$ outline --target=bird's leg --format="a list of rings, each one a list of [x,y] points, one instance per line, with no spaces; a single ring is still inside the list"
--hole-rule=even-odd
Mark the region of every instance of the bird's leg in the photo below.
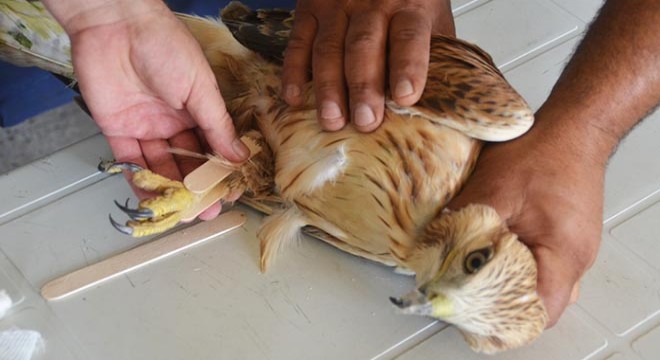
[[[123,226],[110,217],[111,224],[121,232],[136,237],[141,237],[161,233],[175,226],[181,221],[191,221],[204,210],[218,201],[224,200],[233,201],[246,191],[254,200],[274,200],[273,191],[274,174],[273,155],[259,133],[252,131],[243,138],[253,154],[250,159],[242,164],[238,165],[214,158],[188,175],[183,182],[169,179],[133,163],[123,162],[102,162],[99,166],[99,170],[110,173],[118,173],[124,170],[133,172],[132,183],[142,190],[159,194],[158,196],[140,201],[136,209],[128,207],[128,200],[123,205],[115,201],[116,205],[131,218]]]
[[[121,232],[136,237],[141,237],[163,232],[175,226],[181,219],[181,214],[191,207],[197,201],[197,197],[184,186],[182,182],[169,179],[157,174],[134,163],[122,162],[102,162],[99,166],[99,170],[110,173],[116,173],[126,170],[133,172],[132,182],[135,186],[146,191],[159,193],[157,197],[141,200],[138,207],[134,209],[128,206],[128,199],[124,205],[115,201],[116,205],[131,218],[124,226],[120,224],[110,217],[111,224]]]

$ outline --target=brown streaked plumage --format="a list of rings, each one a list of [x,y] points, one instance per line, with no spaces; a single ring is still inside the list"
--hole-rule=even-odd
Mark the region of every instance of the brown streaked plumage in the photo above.
[[[230,60],[207,53],[218,78],[232,79],[231,84],[249,84],[249,88],[227,101],[240,129],[257,127],[274,153],[276,191],[286,205],[267,218],[258,235],[261,242],[261,266],[264,271],[273,261],[277,253],[304,230],[351,254],[414,271],[417,275],[418,288],[425,290],[423,300],[394,299],[406,312],[439,317],[458,326],[474,350],[491,353],[523,345],[540,335],[548,318],[536,290],[536,266],[531,252],[508,230],[493,209],[474,205],[453,213],[441,213],[444,206],[455,195],[470,173],[484,140],[501,141],[519,136],[532,125],[533,115],[524,100],[508,85],[487,54],[475,46],[456,39],[433,36],[429,77],[422,99],[415,106],[403,108],[388,102],[383,125],[368,136],[357,132],[350,126],[333,133],[321,131],[316,119],[313,94],[310,88],[305,89],[306,101],[298,108],[289,107],[265,89],[274,88],[279,91],[279,68],[255,55]],[[464,264],[471,252],[480,247],[494,250],[478,272],[466,274]],[[190,24],[192,31],[215,31]],[[222,89],[223,93],[236,93],[235,89]],[[454,310],[447,312],[448,302]]]
[[[412,107],[403,107],[388,101],[383,124],[373,133],[361,134],[349,126],[337,132],[323,132],[317,122],[311,83],[304,90],[305,100],[300,107],[288,107],[277,95],[280,91],[280,67],[277,62],[289,23],[277,31],[268,27],[267,12],[255,14],[237,4],[224,13],[241,42],[262,52],[274,52],[267,60],[239,43],[221,22],[184,15],[179,16],[200,43],[219,81],[219,86],[239,132],[251,134],[265,149],[257,158],[245,164],[226,183],[229,193],[238,190],[247,192],[246,202],[270,214],[258,233],[261,244],[261,268],[265,270],[273,264],[276,254],[304,231],[352,254],[416,272],[417,289],[404,297],[391,299],[405,313],[433,316],[454,324],[461,329],[469,344],[477,351],[491,353],[524,345],[536,338],[545,327],[547,316],[536,290],[536,264],[530,251],[508,229],[493,209],[482,205],[472,205],[454,212],[442,210],[469,176],[484,141],[504,141],[521,135],[532,125],[533,115],[524,100],[509,86],[488,55],[475,46],[459,40],[440,36],[432,37],[429,77],[422,99]],[[254,26],[242,22],[255,19],[264,23]],[[245,35],[255,31],[269,36],[262,37]],[[288,19],[285,12],[277,12],[277,19]],[[257,199],[275,200],[275,207],[261,201]]]

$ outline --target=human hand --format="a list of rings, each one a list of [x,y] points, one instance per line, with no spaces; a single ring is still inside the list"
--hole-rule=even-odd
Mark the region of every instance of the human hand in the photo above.
[[[106,137],[116,159],[138,163],[169,178],[180,179],[199,165],[199,160],[175,158],[166,150],[172,146],[200,153],[208,152],[207,147],[232,161],[243,161],[247,156],[247,150],[237,137],[230,117],[226,110],[214,76],[198,44],[185,27],[161,1],[151,1],[105,3],[62,22],[71,39],[74,68],[82,94],[95,120]],[[221,207],[217,205],[199,217],[208,219],[217,216]],[[146,194],[136,191],[141,198]]]
[[[325,130],[334,131],[342,128],[350,117],[358,130],[364,132],[374,131],[382,121],[384,112],[385,78],[388,73],[392,100],[402,106],[410,106],[419,100],[425,85],[427,74],[431,33],[455,35],[454,23],[449,0],[430,0],[410,1],[396,0],[376,1],[370,0],[350,1],[298,0],[295,21],[284,59],[283,76],[283,99],[292,106],[302,103],[301,91],[303,84],[310,80],[309,70],[311,66],[320,124]],[[347,96],[351,115],[347,106]]]
[[[533,251],[538,267],[538,291],[543,300],[549,316],[548,326],[554,325],[569,304],[576,301],[578,281],[595,259],[600,243],[602,228],[604,165],[609,153],[604,154],[603,158],[588,156],[588,152],[579,149],[580,143],[574,147],[570,146],[555,133],[538,123],[529,133],[518,139],[508,142],[487,145],[480,156],[474,171],[461,191],[449,204],[450,208],[457,209],[471,203],[481,203],[494,207],[510,228]]]

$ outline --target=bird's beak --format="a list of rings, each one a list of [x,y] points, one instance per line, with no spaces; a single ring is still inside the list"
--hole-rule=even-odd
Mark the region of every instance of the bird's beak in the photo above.
[[[432,304],[426,296],[426,295],[417,289],[416,289],[411,292],[407,294],[400,298],[390,297],[390,301],[396,306],[398,307],[403,314],[427,316],[431,316],[433,312]]]
[[[427,316],[440,319],[447,321],[455,312],[454,305],[450,298],[442,294],[434,294],[429,300],[429,296],[422,290],[416,289],[400,298],[390,297],[390,301],[399,308],[402,313],[405,314]]]

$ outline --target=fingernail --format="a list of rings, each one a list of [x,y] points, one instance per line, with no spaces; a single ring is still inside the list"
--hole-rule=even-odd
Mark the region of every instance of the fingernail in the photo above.
[[[238,138],[236,138],[232,143],[232,148],[237,157],[241,159],[246,159],[250,154],[250,152],[246,145]]]
[[[405,79],[404,80],[400,80],[396,85],[394,89],[394,96],[395,98],[399,98],[406,97],[413,94],[414,90],[412,83],[409,80]]]
[[[362,127],[367,126],[375,122],[375,116],[373,112],[370,107],[363,103],[359,103],[355,108],[354,113],[354,121],[356,125]]]
[[[324,101],[321,105],[321,118],[324,119],[330,120],[340,118],[342,117],[342,113],[340,108],[337,103],[330,101]]]
[[[285,90],[284,95],[286,99],[291,100],[298,97],[301,93],[300,87],[296,85],[292,84],[290,84],[285,87]]]
[[[344,119],[340,117],[341,118],[331,119],[323,119],[321,122],[322,128],[327,131],[336,131],[342,129],[345,124]]]

